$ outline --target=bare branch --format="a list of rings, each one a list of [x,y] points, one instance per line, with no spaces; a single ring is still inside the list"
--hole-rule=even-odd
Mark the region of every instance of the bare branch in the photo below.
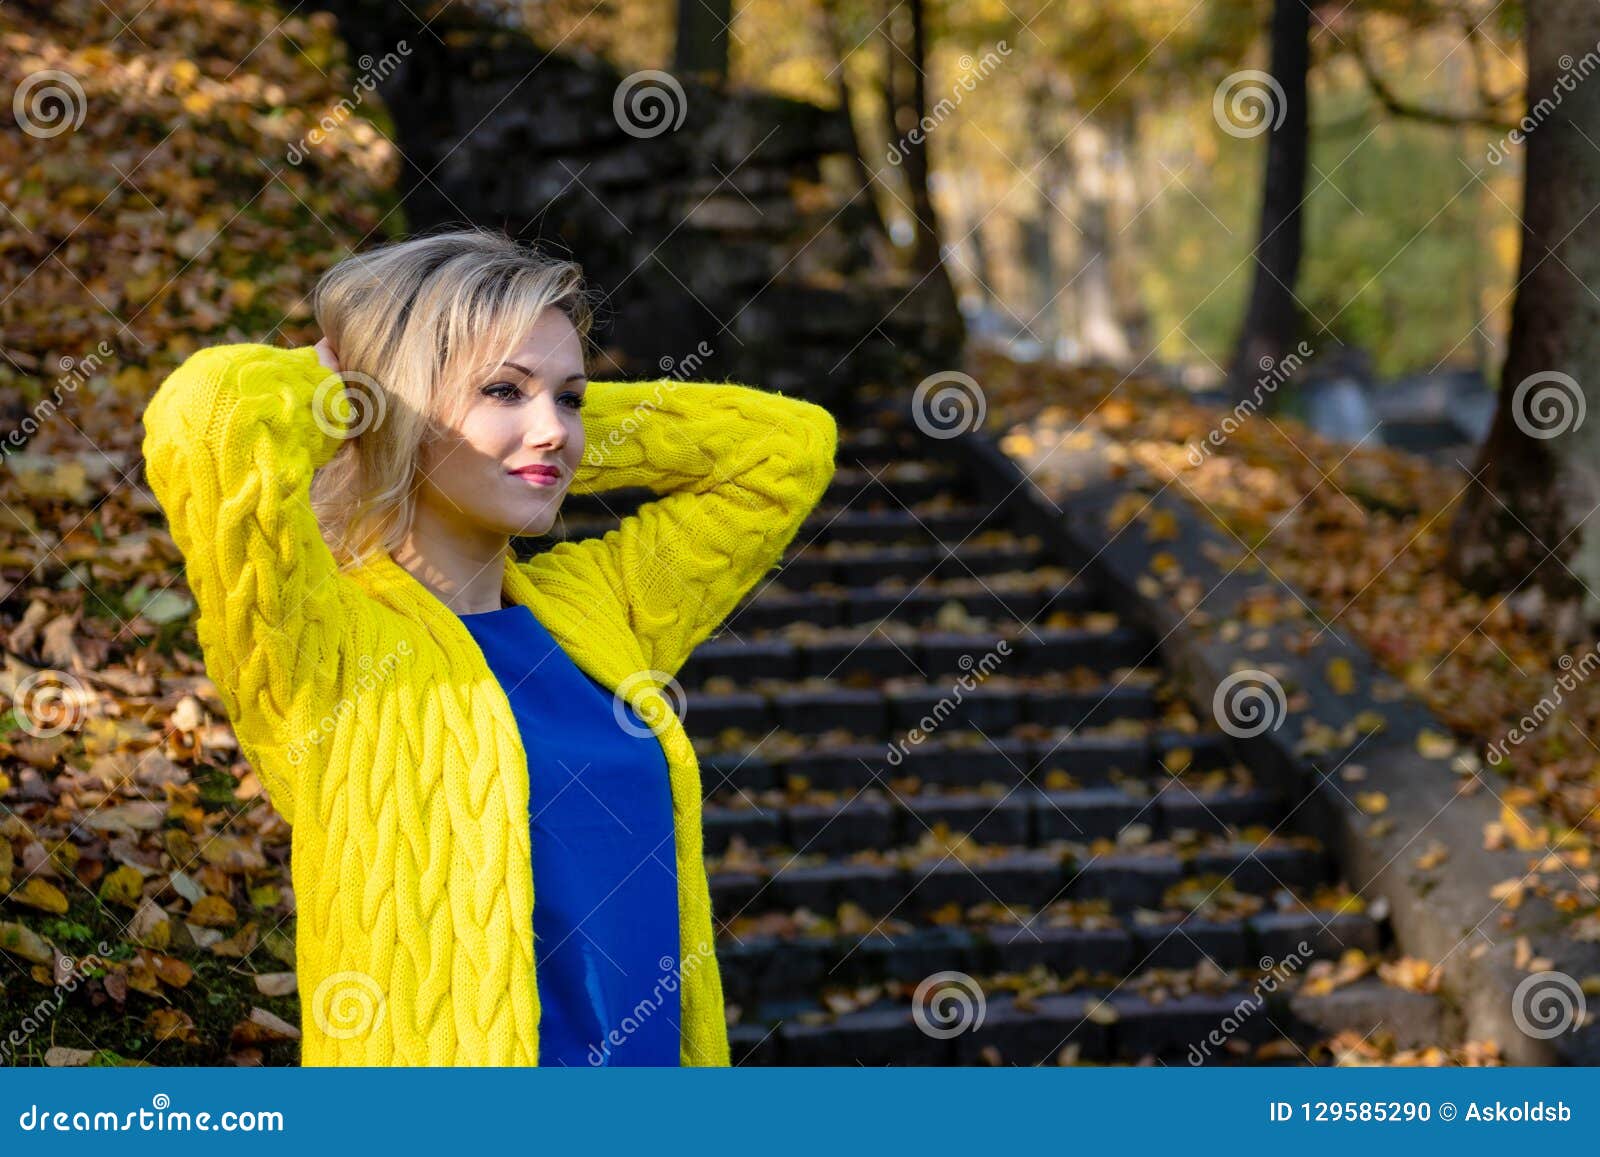
[[[1353,30],[1350,38],[1353,55],[1375,97],[1392,115],[1442,126],[1475,126],[1500,131],[1509,131],[1517,127],[1517,121],[1500,118],[1487,108],[1474,111],[1460,112],[1432,108],[1404,100],[1391,87],[1368,57],[1364,41],[1358,31]]]

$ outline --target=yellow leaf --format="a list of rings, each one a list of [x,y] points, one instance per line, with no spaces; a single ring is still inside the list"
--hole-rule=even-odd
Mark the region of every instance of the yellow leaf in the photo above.
[[[1118,1022],[1119,1014],[1115,1008],[1103,1000],[1099,1000],[1088,1009],[1086,1013],[1087,1018],[1097,1024],[1108,1025]]]
[[[171,924],[169,914],[147,898],[140,905],[126,931],[130,940],[160,950],[169,946],[171,938]]]
[[[1367,709],[1357,714],[1352,723],[1360,734],[1370,734],[1382,732],[1387,729],[1387,720],[1383,714],[1375,709]]]
[[[1339,695],[1349,695],[1356,689],[1356,679],[1353,665],[1348,658],[1336,657],[1328,661],[1325,668],[1325,677],[1331,688]]]
[[[144,878],[138,870],[128,865],[122,865],[107,875],[101,883],[98,894],[101,901],[137,908],[141,898]]]
[[[1449,855],[1449,848],[1440,841],[1434,840],[1415,861],[1416,867],[1421,870],[1430,870],[1436,867],[1447,859]]]
[[[50,943],[27,927],[19,923],[0,922],[0,948],[31,963],[42,964],[50,964],[53,957]]]
[[[1147,506],[1148,499],[1136,492],[1130,491],[1119,496],[1106,516],[1107,528],[1112,531],[1119,531]]]
[[[1503,902],[1507,908],[1514,909],[1519,907],[1524,895],[1525,889],[1524,881],[1520,878],[1511,878],[1495,885],[1489,890],[1490,897]]]
[[[146,1027],[154,1036],[157,1041],[178,1040],[183,1043],[192,1044],[200,1043],[194,1023],[188,1013],[176,1008],[158,1008],[151,1011],[146,1020]]]
[[[27,881],[10,895],[9,899],[33,908],[59,915],[64,914],[68,911],[68,900],[64,893],[46,880],[36,877]]]
[[[1387,795],[1379,790],[1370,792],[1360,792],[1356,794],[1356,802],[1361,809],[1369,814],[1376,815],[1382,813],[1387,809],[1389,802]]]
[[[1416,735],[1416,750],[1426,759],[1445,759],[1454,754],[1456,747],[1455,740],[1449,735],[1424,728]]]
[[[1170,511],[1162,510],[1152,513],[1147,519],[1146,538],[1152,541],[1169,541],[1177,538],[1179,530],[1176,515]]]
[[[1527,851],[1540,849],[1545,846],[1544,841],[1539,838],[1534,830],[1517,812],[1509,803],[1502,803],[1499,821],[1503,830],[1518,850]]]
[[[234,906],[223,896],[207,895],[194,904],[187,918],[189,923],[209,927],[231,927],[237,923],[238,917]]]
[[[1180,563],[1175,555],[1167,551],[1161,551],[1152,556],[1148,566],[1153,575],[1164,576],[1180,571]]]

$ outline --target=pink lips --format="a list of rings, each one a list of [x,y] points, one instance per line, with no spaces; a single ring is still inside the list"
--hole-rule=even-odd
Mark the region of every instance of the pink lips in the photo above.
[[[559,481],[560,471],[557,467],[543,466],[531,466],[509,472],[533,485],[546,486],[554,485]]]

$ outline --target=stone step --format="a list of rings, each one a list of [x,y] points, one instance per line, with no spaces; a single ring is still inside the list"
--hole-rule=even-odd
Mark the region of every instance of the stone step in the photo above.
[[[953,904],[963,907],[987,902],[1036,908],[1063,899],[1104,900],[1114,912],[1160,906],[1169,891],[1217,876],[1239,891],[1263,895],[1279,888],[1312,888],[1326,882],[1326,857],[1320,848],[1296,844],[1217,840],[1180,854],[1160,845],[1099,855],[1077,854],[1064,845],[1043,848],[986,846],[986,858],[968,863],[949,853],[904,866],[881,857],[814,861],[780,852],[765,860],[744,856],[730,868],[713,860],[708,880],[718,920],[773,910],[833,911],[842,903],[913,919]]]
[[[1192,991],[1154,1001],[1140,992],[1095,990],[1054,993],[1023,1001],[1005,992],[984,996],[981,1006],[968,990],[943,1006],[956,1020],[937,1020],[937,1008],[924,1018],[933,1032],[920,1027],[909,1002],[886,1000],[835,1016],[820,1006],[798,1007],[782,1020],[736,1024],[729,1032],[735,1065],[935,1065],[1111,1063],[1162,1063],[1174,1065],[1279,1064],[1329,1063],[1327,1040],[1341,1030],[1367,1035],[1376,1023],[1397,1023],[1399,1047],[1414,1047],[1438,1041],[1444,1011],[1436,998],[1391,987],[1371,977],[1316,995],[1241,976],[1222,991]]]
[[[837,464],[834,477],[818,506],[836,508],[876,502],[897,506],[913,507],[961,490],[965,482],[959,470],[948,464],[916,461],[904,461],[870,468]],[[564,516],[576,518],[622,518],[637,512],[639,507],[661,496],[646,487],[620,487],[602,491],[567,495],[561,507]]]
[[[779,733],[752,751],[747,743],[728,751],[705,750],[700,757],[702,777],[709,794],[725,788],[755,792],[801,784],[819,789],[848,791],[879,784],[886,778],[913,777],[921,783],[944,788],[973,788],[992,783],[1006,789],[1027,783],[1045,787],[1063,775],[1070,778],[1060,787],[1108,786],[1126,779],[1166,781],[1174,771],[1207,771],[1229,767],[1235,758],[1229,739],[1220,732],[1196,734],[1164,728],[1146,721],[1126,720],[1107,729],[1035,734],[1036,728],[1021,729],[1028,734],[937,733],[896,756],[884,741],[847,743],[804,749],[802,738]]]
[[[834,802],[767,803],[734,796],[731,804],[708,803],[703,810],[706,853],[721,854],[736,838],[751,847],[782,846],[832,855],[913,842],[940,824],[987,844],[1031,845],[1062,840],[1114,839],[1130,825],[1138,824],[1158,840],[1186,830],[1216,835],[1254,825],[1270,826],[1281,814],[1280,800],[1262,789],[1199,791],[1174,783],[1153,794],[1140,795],[1112,787],[1053,792],[1025,783],[1004,793],[969,791],[864,794]]]
[[[717,951],[726,1000],[748,1011],[828,987],[855,987],[896,981],[914,986],[933,973],[956,970],[973,976],[1043,969],[1065,978],[1082,970],[1086,977],[1115,980],[1151,968],[1188,969],[1207,961],[1225,970],[1314,959],[1336,960],[1348,948],[1376,954],[1383,939],[1378,921],[1363,913],[1335,913],[1297,906],[1289,910],[1268,910],[1224,921],[1177,916],[1153,922],[1112,921],[1112,926],[1051,926],[1037,920],[972,927],[920,925],[891,932],[875,929],[861,935],[807,936],[754,935],[720,940]]]
[[[928,544],[938,541],[955,545],[977,535],[990,526],[1003,524],[1004,513],[983,505],[942,505],[936,509],[909,509],[897,506],[892,509],[859,509],[853,506],[818,505],[803,521],[795,537],[800,544],[855,543],[891,544],[898,543]],[[600,537],[618,526],[620,512],[585,514],[565,512],[546,538],[552,542],[577,541]]]
[[[947,494],[963,492],[967,483],[961,472],[952,465],[925,461],[906,460],[870,469],[861,466],[839,465],[822,501],[824,505],[844,506],[877,499],[887,499],[909,507]]]
[[[1016,685],[990,686],[1003,677],[991,676],[979,685],[957,692],[952,683],[902,679],[878,688],[858,688],[841,685],[781,689],[784,684],[753,691],[716,693],[690,692],[682,719],[690,737],[714,737],[731,728],[759,738],[776,728],[798,735],[817,735],[840,729],[859,736],[881,736],[905,745],[908,731],[930,731],[930,719],[939,731],[976,730],[983,733],[1004,732],[1028,723],[1051,727],[1098,727],[1119,719],[1156,719],[1159,710],[1152,680],[1143,685],[1128,677],[1082,689]]]
[[[908,462],[927,463],[928,443],[911,427],[867,429],[858,426],[841,430],[835,459],[843,466],[877,468],[902,465]]]
[[[800,622],[822,627],[869,625],[886,620],[918,625],[934,623],[952,605],[963,615],[1000,622],[1039,624],[1054,613],[1081,614],[1101,607],[1097,593],[1079,579],[1050,591],[1005,592],[979,587],[974,590],[949,589],[947,584],[926,582],[901,590],[878,587],[862,587],[794,593],[777,584],[758,585],[752,598],[732,613],[722,629],[738,638],[747,632],[776,629]]]
[[[756,679],[870,679],[955,677],[975,671],[994,670],[1016,675],[1032,675],[1081,667],[1109,675],[1121,668],[1138,666],[1156,658],[1150,634],[1135,628],[1115,626],[1108,629],[1073,628],[1010,630],[1010,638],[977,631],[910,632],[898,641],[887,631],[841,631],[836,639],[813,637],[794,642],[776,638],[736,638],[720,636],[701,645],[678,672],[679,685],[698,688],[713,679],[725,679],[741,685]]]
[[[920,508],[886,507],[875,509],[853,506],[834,507],[819,505],[802,525],[797,537],[803,541],[824,544],[839,542],[861,542],[878,544],[942,542],[954,545],[969,539],[990,528],[1005,526],[1005,512],[989,506],[973,504],[944,505],[931,509],[925,504]]]
[[[896,579],[912,583],[930,580],[991,576],[1006,573],[1031,574],[1050,564],[1037,538],[987,532],[957,546],[946,544],[890,544],[837,542],[819,545],[796,540],[779,565],[779,580],[786,589],[801,591],[823,583],[857,588]]]

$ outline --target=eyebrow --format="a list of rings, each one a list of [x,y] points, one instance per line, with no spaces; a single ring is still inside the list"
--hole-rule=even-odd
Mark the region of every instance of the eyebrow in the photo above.
[[[512,368],[520,372],[526,377],[537,377],[534,373],[518,363],[508,361],[502,366]],[[587,375],[580,372],[569,375],[563,380],[563,384],[573,382],[587,382]]]

